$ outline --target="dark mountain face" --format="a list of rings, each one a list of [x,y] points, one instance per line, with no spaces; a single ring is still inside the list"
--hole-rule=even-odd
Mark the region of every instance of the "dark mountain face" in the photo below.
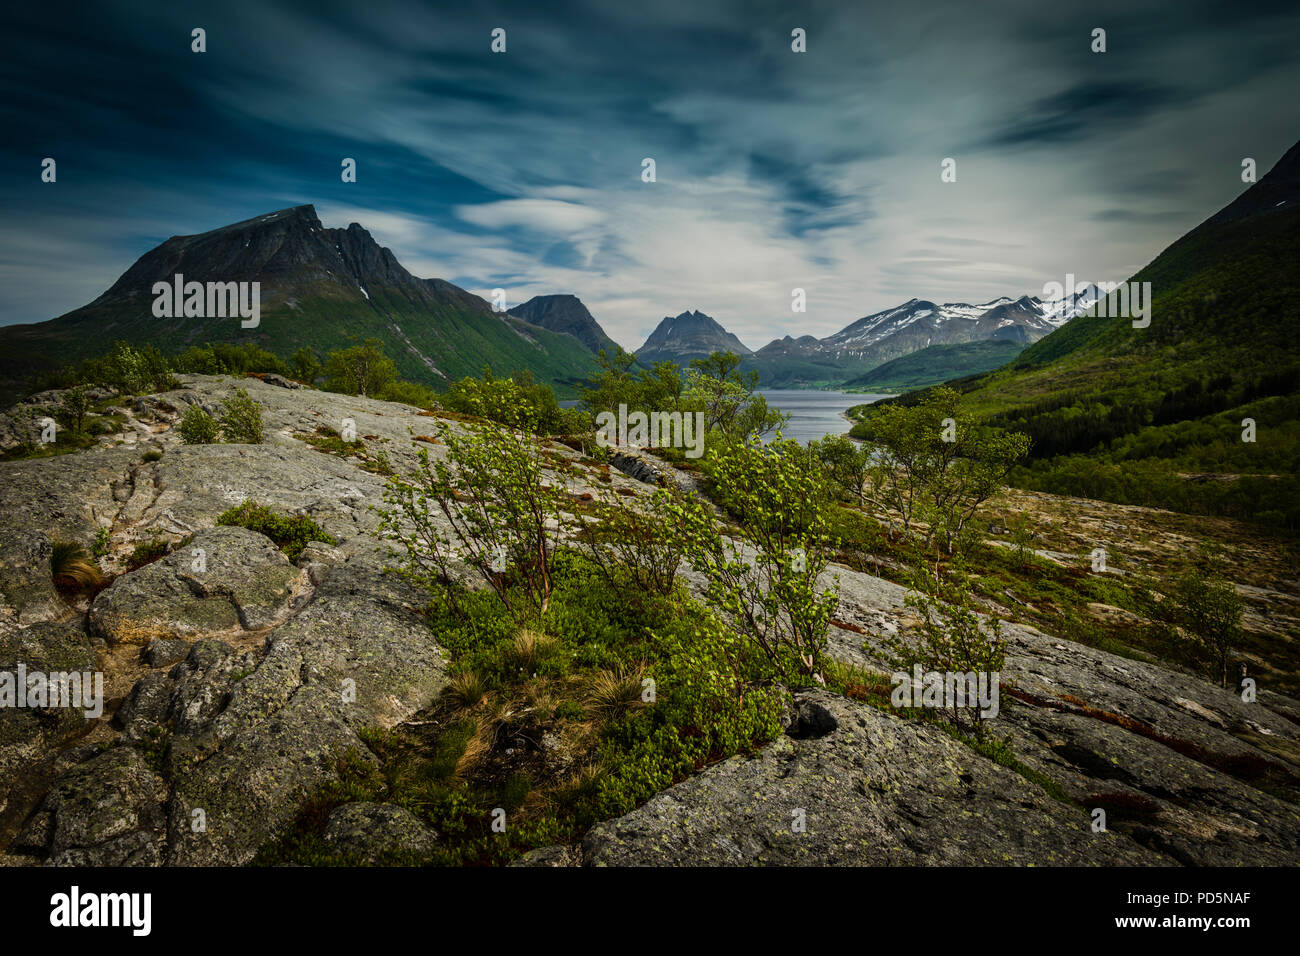
[[[1290,148],[1268,173],[1230,204],[1210,218],[1190,234],[1208,226],[1236,221],[1258,215],[1293,210],[1300,201],[1300,142]]]
[[[511,309],[509,313],[532,324],[559,334],[568,334],[574,337],[594,353],[604,350],[611,358],[619,347],[605,332],[586,307],[576,296],[567,294],[535,296],[521,305]]]
[[[115,340],[154,345],[171,354],[208,341],[252,342],[285,357],[302,345],[322,353],[372,337],[380,338],[404,377],[436,385],[490,366],[504,375],[525,368],[545,383],[571,383],[588,375],[597,367],[587,347],[569,335],[560,335],[516,317],[496,314],[484,299],[443,280],[416,278],[358,223],[341,230],[324,228],[311,205],[289,208],[196,235],[172,237],[141,257],[103,294],[88,305],[48,322],[0,329],[0,377],[11,381],[49,367],[106,351]],[[261,319],[255,328],[241,328],[239,319],[203,316],[160,318],[153,313],[153,284],[172,281],[178,273],[188,282],[260,282]]]
[[[673,317],[665,317],[636,353],[638,360],[646,364],[668,359],[684,366],[690,359],[704,357],[716,351],[731,351],[745,358],[753,354],[739,339],[710,317],[698,311],[688,311]]]
[[[440,280],[423,280],[412,276],[386,247],[380,247],[367,230],[355,222],[344,229],[324,229],[311,204],[287,209],[192,236],[174,236],[140,258],[110,289],[88,306],[68,314],[59,320],[82,321],[95,318],[100,310],[147,297],[152,301],[151,287],[155,281],[171,281],[175,274],[182,273],[187,281],[260,281],[263,309],[283,305],[292,309],[296,300],[323,294],[363,302],[378,291],[415,306],[448,305],[489,316],[492,310],[486,301]]]

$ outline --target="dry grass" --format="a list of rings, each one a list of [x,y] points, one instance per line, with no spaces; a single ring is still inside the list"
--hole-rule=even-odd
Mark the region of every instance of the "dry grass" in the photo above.
[[[467,669],[456,674],[450,679],[446,693],[450,699],[462,708],[472,708],[485,699],[488,693],[486,682],[478,673]]]
[[[643,706],[642,694],[643,666],[613,671],[602,669],[588,677],[585,696],[590,712],[601,719],[611,719],[633,709]]]
[[[54,541],[51,557],[51,571],[53,583],[60,592],[75,593],[98,586],[103,580],[103,575],[95,561],[82,546],[74,542]]]
[[[523,628],[516,634],[511,651],[512,662],[525,674],[533,674],[541,664],[559,650],[559,644],[554,638],[532,628]]]

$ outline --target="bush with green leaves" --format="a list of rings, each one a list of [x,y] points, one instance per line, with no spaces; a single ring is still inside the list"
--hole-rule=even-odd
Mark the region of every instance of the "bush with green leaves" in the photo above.
[[[199,346],[192,346],[173,359],[172,364],[177,371],[201,374],[220,374],[243,375],[250,373],[274,373],[283,375],[289,373],[289,367],[273,353],[252,343],[247,342],[239,344],[220,342]]]
[[[84,361],[82,365],[81,377],[84,382],[106,386],[121,394],[135,394],[172,388],[175,384],[168,362],[159,350],[152,345],[138,348],[120,340],[106,357]]]
[[[432,389],[424,385],[399,379],[386,384],[377,391],[374,397],[382,400],[410,405],[422,409],[431,410],[439,406],[439,395]]]
[[[831,482],[838,498],[862,504],[865,499],[865,484],[871,461],[870,449],[841,433],[809,442],[809,451],[822,466],[827,480]]]
[[[662,489],[651,496],[648,505],[642,506],[615,494],[604,495],[594,506],[594,521],[583,523],[576,535],[577,540],[610,586],[629,582],[637,589],[664,596],[672,594],[679,564],[685,551],[685,542],[674,526],[675,517],[670,507],[685,508],[681,492],[674,489]]]
[[[982,620],[968,582],[959,575],[947,576],[941,571],[932,571],[926,562],[920,561],[914,566],[912,587],[905,596],[905,605],[920,614],[917,639],[900,634],[888,641],[892,666],[910,675],[915,665],[924,672],[985,675],[992,682],[1005,665],[1005,650],[1000,621],[991,615]],[[978,706],[945,707],[951,723],[960,730],[968,729],[982,739],[986,721]]]
[[[184,444],[212,444],[217,442],[219,434],[219,424],[215,418],[198,405],[189,405],[183,414],[180,425],[180,434]]]
[[[450,587],[453,561],[463,560],[482,575],[513,615],[522,618],[545,610],[552,590],[552,558],[565,522],[560,507],[564,492],[543,475],[544,458],[537,443],[497,423],[452,425],[439,421],[436,431],[447,455],[433,460],[427,448],[420,447],[415,475],[389,475],[383,498],[390,508],[381,511],[381,535],[400,545],[405,557],[397,571],[413,581],[456,602],[456,590]],[[450,527],[455,543],[442,531],[435,515],[440,513]]]
[[[756,646],[710,612],[696,605],[688,605],[667,624],[651,631],[650,650],[653,662],[649,669],[656,696],[654,704],[624,718],[607,729],[600,763],[609,769],[598,784],[598,815],[604,817],[621,815],[695,771],[716,760],[736,753],[748,753],[780,735],[786,694],[771,682],[771,659]]]
[[[324,367],[315,350],[308,346],[302,346],[295,350],[290,357],[289,365],[290,375],[296,380],[308,384],[313,384],[324,372]]]
[[[777,678],[797,684],[820,676],[829,623],[839,601],[837,585],[818,592],[817,582],[837,547],[831,533],[832,506],[818,465],[798,442],[780,439],[765,445],[753,437],[744,443],[709,449],[706,462],[712,496],[740,523],[724,535],[709,508],[686,497],[667,503],[666,510],[685,543],[685,553],[692,566],[708,578],[710,602],[725,612],[734,627],[764,653]]]
[[[61,401],[60,415],[66,427],[75,435],[82,435],[91,406],[88,386],[78,385],[67,390],[63,395]]]
[[[928,525],[926,541],[952,555],[968,540],[968,525],[978,507],[998,491],[1017,462],[1029,452],[1029,437],[1020,433],[1005,433],[979,424],[960,408],[958,394],[949,388],[935,388],[914,405],[893,404],[870,407],[853,431],[874,447],[874,460],[868,471],[868,500],[898,516],[905,532],[918,522]]]
[[[659,361],[649,370],[637,368],[635,356],[620,349],[613,357],[600,352],[602,372],[589,387],[581,389],[583,407],[591,414],[606,412],[616,413],[624,404],[629,412],[704,413],[705,432],[713,436],[707,443],[741,442],[748,437],[760,437],[781,428],[789,416],[767,406],[766,399],[756,391],[758,385],[757,372],[742,373],[739,369],[741,357],[729,352],[714,352],[706,358],[692,360],[686,374],[675,362]],[[671,449],[667,449],[668,457],[674,457]]]
[[[1192,565],[1174,580],[1168,594],[1155,605],[1155,616],[1175,633],[1174,648],[1223,687],[1227,686],[1230,660],[1243,635],[1242,620],[1244,602],[1231,582],[1223,576],[1219,558],[1208,552],[1199,553]]]
[[[767,405],[765,397],[757,392],[758,371],[743,373],[739,370],[741,358],[734,353],[722,351],[691,360],[684,385],[682,404],[686,410],[704,411],[706,432],[717,433],[724,441],[742,442],[776,432],[786,424],[789,416]]]
[[[332,391],[364,396],[372,396],[396,379],[396,366],[392,359],[384,353],[382,340],[372,337],[362,344],[343,349],[333,350],[327,354],[325,364],[326,387]]]
[[[452,384],[440,402],[444,408],[464,414],[473,415],[542,435],[575,433],[589,430],[592,422],[585,414],[575,409],[561,409],[550,386],[535,381],[530,371],[522,370],[505,379],[494,377],[490,368],[486,368],[481,377],[466,377]]]
[[[232,443],[261,444],[264,438],[264,431],[261,406],[248,395],[247,391],[241,388],[236,388],[233,395],[223,403],[220,424],[225,440]]]
[[[215,523],[219,526],[237,526],[262,534],[276,544],[292,562],[296,562],[309,542],[317,541],[332,545],[338,542],[311,518],[304,515],[282,515],[268,507],[246,500],[241,504],[220,514]]]

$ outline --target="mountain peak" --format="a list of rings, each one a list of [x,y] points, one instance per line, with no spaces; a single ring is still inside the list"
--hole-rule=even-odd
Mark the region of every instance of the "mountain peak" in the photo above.
[[[611,357],[619,347],[605,332],[576,294],[553,294],[536,296],[509,311],[511,315],[550,331],[573,336],[594,353],[604,350]]]
[[[676,316],[664,318],[636,354],[644,363],[668,359],[683,364],[693,358],[705,357],[715,351],[730,351],[744,357],[754,354],[739,339],[711,317],[697,310],[686,310]]]

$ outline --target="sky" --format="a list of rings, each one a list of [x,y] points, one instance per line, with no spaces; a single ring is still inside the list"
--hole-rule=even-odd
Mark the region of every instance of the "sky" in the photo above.
[[[159,241],[311,202],[327,227],[360,222],[416,276],[445,279],[486,297],[502,287],[511,306],[538,294],[575,293],[618,343],[636,349],[663,317],[694,308],[713,316],[753,349],[785,334],[827,336],[858,318],[914,298],[971,303],[1041,291],[1071,273],[1083,280],[1121,281],[1242,191],[1241,160],[1254,158],[1261,176],[1300,136],[1300,5],[1293,2],[861,2],[814,3],[695,0],[487,3],[350,2],[102,2],[10,5],[0,37],[0,324],[43,321],[88,303]],[[41,182],[43,158],[57,160],[57,182]],[[342,182],[343,158],[357,160],[357,182]],[[193,28],[206,30],[206,53],[191,52]],[[793,289],[805,290],[806,313],[791,311]],[[955,159],[955,182],[941,182],[941,162]],[[1105,29],[1106,53],[1092,52],[1094,29]],[[505,53],[491,51],[493,30],[505,30]],[[805,31],[806,53],[792,50],[794,29]],[[655,160],[655,182],[643,182],[643,159]]]

